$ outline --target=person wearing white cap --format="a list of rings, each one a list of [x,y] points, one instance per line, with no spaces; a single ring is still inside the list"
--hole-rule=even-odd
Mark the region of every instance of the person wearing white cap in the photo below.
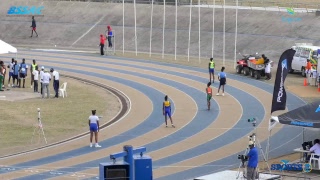
[[[247,180],[255,180],[256,174],[256,169],[258,165],[258,151],[256,147],[255,146],[253,141],[249,141],[249,147],[250,149],[248,154],[247,155],[248,160],[247,169]]]
[[[44,72],[42,80],[43,86],[42,90],[43,88],[42,98],[44,98],[45,93],[44,89],[46,89],[47,93],[47,98],[48,98],[50,97],[49,84],[51,80],[51,76],[48,71],[49,70],[45,69]]]
[[[41,88],[40,86],[41,90],[41,96],[43,92],[42,88],[43,90],[43,85],[42,81],[44,72],[44,66],[41,67],[40,76],[40,80]]]
[[[51,74],[52,72],[53,80],[53,85],[55,92],[55,98],[58,98],[59,88],[59,72],[55,70],[52,68],[50,70]]]
[[[33,78],[34,84],[33,82],[34,86],[34,92],[36,93],[40,92],[38,90],[38,83],[39,75],[38,66],[35,66],[35,68],[32,72]]]

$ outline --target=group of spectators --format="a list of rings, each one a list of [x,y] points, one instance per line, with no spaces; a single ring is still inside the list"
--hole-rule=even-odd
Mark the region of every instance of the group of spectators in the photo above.
[[[41,70],[39,70],[38,65],[34,59],[30,67],[31,87],[35,93],[39,93],[39,80],[40,82],[40,91],[43,99],[45,96],[45,89],[47,94],[47,98],[51,97],[50,96],[49,85],[53,75],[53,85],[55,92],[55,98],[58,98],[59,88],[59,72],[51,68],[50,71],[52,73],[52,77],[48,70],[44,68],[44,66],[41,67]],[[29,67],[26,63],[24,57],[19,65],[18,62],[13,57],[12,60],[6,67],[3,61],[0,61],[0,91],[4,91],[5,86],[4,86],[6,74],[8,74],[8,87],[17,88],[25,88],[25,81],[28,75],[28,71]],[[11,77],[12,79],[12,84],[11,81]],[[8,73],[7,71],[8,68]]]

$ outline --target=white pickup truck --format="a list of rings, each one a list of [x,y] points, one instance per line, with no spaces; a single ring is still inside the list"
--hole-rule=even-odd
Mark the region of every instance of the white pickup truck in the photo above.
[[[312,68],[315,70],[317,69],[318,57],[319,54],[320,56],[320,47],[318,46],[314,46],[311,44],[302,43],[300,44],[296,43],[296,46],[293,46],[292,49],[296,50],[296,52],[293,58],[292,65],[290,72],[291,73],[295,71],[301,72],[301,74],[304,78],[306,75],[305,67],[307,63],[307,59],[311,59],[310,60],[312,64]]]

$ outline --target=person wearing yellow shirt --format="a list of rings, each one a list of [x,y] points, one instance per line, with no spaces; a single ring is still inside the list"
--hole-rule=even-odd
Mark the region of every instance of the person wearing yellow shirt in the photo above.
[[[210,61],[208,66],[209,70],[209,80],[211,83],[211,75],[212,77],[212,83],[214,83],[215,77],[214,79],[214,75],[215,61],[214,63],[213,58],[210,58]]]
[[[169,100],[168,101],[168,96],[166,95],[164,99],[165,101],[163,103],[163,114],[165,117],[165,123],[167,128],[167,117],[169,117],[171,122],[172,127],[175,128],[174,123],[173,125],[173,121],[171,115],[171,104]]]
[[[34,77],[33,72],[34,70],[35,72],[35,70],[38,65],[36,63],[35,59],[33,59],[33,64],[32,62],[30,70],[31,78],[31,88],[33,88]]]

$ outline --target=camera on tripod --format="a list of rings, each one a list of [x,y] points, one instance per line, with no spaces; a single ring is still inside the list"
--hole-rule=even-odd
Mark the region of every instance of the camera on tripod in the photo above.
[[[248,136],[249,140],[250,141],[255,142],[255,133],[252,133],[252,134]]]
[[[250,118],[249,117],[248,122],[251,122],[253,126],[256,126],[256,119],[254,118]]]
[[[243,162],[247,161],[248,159],[249,158],[245,155],[238,155],[238,159],[239,159]]]

